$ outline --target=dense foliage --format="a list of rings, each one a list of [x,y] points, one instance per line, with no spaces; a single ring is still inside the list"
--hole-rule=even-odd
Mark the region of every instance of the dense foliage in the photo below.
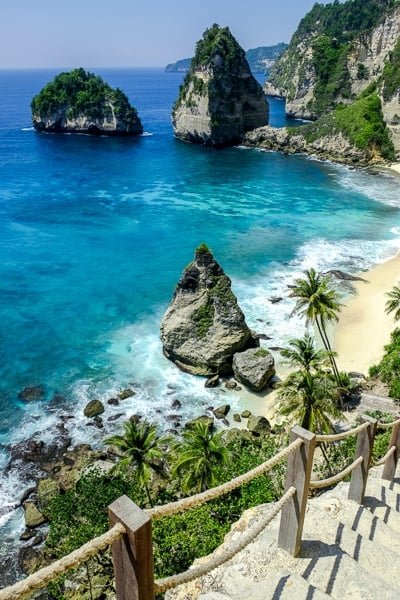
[[[132,124],[136,123],[138,118],[136,110],[130,105],[127,96],[118,88],[114,89],[104,82],[102,78],[86,71],[82,67],[71,71],[58,74],[53,81],[47,84],[33,99],[31,103],[32,112],[43,116],[50,115],[55,112],[66,110],[67,118],[73,118],[82,113],[92,118],[102,118],[110,109],[111,103],[116,116]]]
[[[389,58],[384,68],[382,77],[383,85],[382,91],[383,97],[386,101],[390,100],[394,95],[399,94],[400,90],[400,40],[398,40],[392,53],[390,53]]]
[[[381,156],[388,160],[395,160],[395,151],[383,118],[381,102],[377,92],[368,89],[356,101],[349,105],[339,105],[330,113],[312,124],[298,128],[297,132],[303,134],[309,143],[325,136],[330,136],[334,133],[341,133],[346,137],[358,148],[362,150],[368,150],[372,156]]]
[[[371,367],[370,372],[370,376],[379,376],[381,380],[389,386],[389,395],[396,399],[400,399],[400,329],[396,328],[391,335],[391,342],[385,346],[385,353],[378,365]]]

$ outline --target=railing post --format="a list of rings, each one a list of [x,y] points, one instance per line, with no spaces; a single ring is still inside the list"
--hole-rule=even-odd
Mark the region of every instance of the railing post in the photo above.
[[[112,553],[113,559],[117,600],[154,600],[154,582],[152,536],[151,518],[126,496],[121,496],[108,507],[109,518],[111,526],[118,522],[123,524],[127,532],[112,544]]]
[[[301,547],[301,540],[303,528],[310,482],[313,464],[314,452],[316,444],[316,435],[298,426],[294,426],[291,431],[291,443],[299,438],[303,440],[303,444],[288,456],[288,458],[285,487],[285,492],[292,486],[296,488],[296,493],[285,505],[282,510],[279,533],[278,545],[295,557],[299,554]]]
[[[362,415],[361,421],[370,423],[368,427],[358,433],[354,460],[362,456],[363,460],[354,470],[353,469],[349,490],[348,498],[355,501],[359,504],[363,503],[367,484],[369,468],[370,464],[377,424],[377,420],[367,415]]]
[[[382,479],[392,481],[394,478],[397,466],[400,450],[400,423],[399,423],[393,427],[388,449],[395,445],[395,450],[393,454],[386,460],[383,471]]]

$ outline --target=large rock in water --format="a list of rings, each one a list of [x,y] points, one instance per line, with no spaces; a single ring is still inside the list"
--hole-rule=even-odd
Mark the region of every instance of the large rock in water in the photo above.
[[[175,135],[183,140],[218,147],[236,144],[240,142],[244,133],[267,124],[269,110],[262,88],[251,73],[244,51],[233,36],[228,28],[222,28],[214,24],[211,28],[206,30],[201,40],[197,43],[195,55],[192,61],[190,70],[186,76],[178,98],[173,108],[172,117]]]
[[[232,370],[232,358],[235,353],[257,346],[259,342],[253,338],[244,316],[231,289],[231,282],[206,246],[202,245],[196,250],[195,260],[186,267],[175,291],[173,299],[164,316],[161,325],[161,338],[165,355],[182,369],[196,375],[229,374]]]
[[[135,108],[131,106],[127,97],[120,89],[113,89],[98,76],[79,68],[68,72],[60,73],[34,97],[31,104],[33,126],[38,131],[61,133],[84,133],[96,135],[123,136],[133,136],[143,133],[142,124]]]
[[[267,350],[263,348],[252,349],[242,352],[236,353],[233,358],[233,371],[237,379],[252,390],[257,392],[263,390],[271,379],[275,374],[275,370],[274,359],[271,353]]]

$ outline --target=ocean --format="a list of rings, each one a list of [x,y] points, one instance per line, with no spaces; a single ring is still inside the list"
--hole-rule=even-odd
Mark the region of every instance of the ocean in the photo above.
[[[55,71],[0,71],[0,467],[3,471],[0,483],[0,555],[5,553],[22,529],[21,509],[12,509],[29,484],[29,474],[7,469],[11,445],[31,436],[48,441],[55,438],[60,416],[72,415],[67,424],[73,443],[86,442],[99,443],[106,433],[119,431],[119,423],[107,420],[123,410],[127,415],[138,413],[167,427],[173,399],[180,399],[184,417],[197,416],[205,407],[228,401],[234,409],[241,407],[238,393],[204,389],[204,381],[182,373],[162,356],[158,326],[182,271],[199,243],[206,242],[233,281],[233,288],[252,328],[271,337],[270,345],[281,346],[304,331],[303,321],[289,317],[293,304],[287,297],[288,286],[305,268],[338,268],[354,274],[394,255],[400,249],[400,181],[388,173],[376,174],[296,156],[292,157],[241,148],[216,151],[174,140],[169,114],[183,76],[158,69],[114,70],[94,69],[112,85],[123,89],[138,109],[146,134],[136,139],[36,134],[31,127],[29,100],[55,75]],[[124,387],[132,387],[137,394],[118,407],[106,405],[103,431],[88,426],[82,408],[91,398],[108,399]],[[18,398],[19,391],[32,384],[45,386],[44,400],[27,403]],[[272,98],[270,123],[278,127],[286,124],[283,102]],[[268,298],[282,295],[283,301],[273,305]]]

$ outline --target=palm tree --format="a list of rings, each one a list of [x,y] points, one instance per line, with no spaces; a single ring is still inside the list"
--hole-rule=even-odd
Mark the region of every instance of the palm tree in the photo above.
[[[159,473],[164,473],[163,461],[164,455],[162,448],[169,438],[157,436],[157,426],[146,421],[138,422],[130,420],[123,424],[124,431],[122,435],[117,435],[110,437],[105,440],[105,444],[116,446],[121,452],[122,456],[114,469],[118,471],[129,470],[133,470],[137,475],[139,480],[144,486],[150,505],[153,506],[153,502],[149,490],[148,483],[151,478],[152,471]]]
[[[191,428],[183,432],[182,436],[183,440],[175,445],[175,453],[176,457],[174,462],[172,474],[182,477],[182,487],[185,492],[196,491],[203,491],[215,484],[216,480],[216,471],[218,467],[229,463],[231,455],[222,438],[224,432],[214,433],[207,424],[197,420]]]
[[[338,313],[343,305],[340,303],[338,293],[334,290],[329,288],[329,278],[317,272],[312,268],[309,270],[304,271],[305,278],[300,278],[295,280],[295,284],[289,296],[297,299],[293,312],[305,316],[308,322],[315,323],[322,341],[326,349],[329,354],[329,358],[336,381],[340,385],[340,376],[326,330],[326,323],[332,321],[338,321]]]
[[[397,321],[400,319],[400,285],[396,285],[398,286],[394,286],[392,290],[385,295],[389,298],[386,303],[385,308],[385,312],[388,314],[394,312],[394,320]]]
[[[278,396],[281,402],[278,414],[288,417],[291,424],[298,424],[305,429],[317,433],[331,433],[334,429],[332,419],[341,418],[341,413],[336,405],[338,390],[331,375],[323,372],[317,372],[313,373],[303,370],[289,375],[278,390]]]
[[[312,370],[319,370],[325,367],[327,367],[330,361],[330,353],[325,350],[317,349],[313,338],[307,331],[302,339],[291,339],[289,343],[289,348],[281,350],[281,354],[291,366],[299,368],[308,372]]]

